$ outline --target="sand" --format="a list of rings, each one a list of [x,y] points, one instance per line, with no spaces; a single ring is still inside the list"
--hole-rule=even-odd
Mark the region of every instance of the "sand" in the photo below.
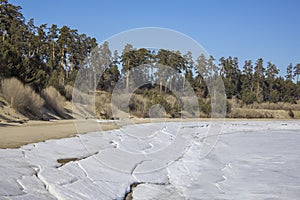
[[[23,145],[31,143],[40,142],[50,139],[57,139],[62,138],[71,137],[78,133],[75,125],[74,120],[62,120],[58,121],[51,121],[47,122],[39,121],[31,121],[25,124],[20,125],[12,124],[2,124],[0,127],[0,148],[18,148]],[[101,123],[102,130],[109,130],[113,129],[118,128],[114,123]],[[91,128],[89,131],[89,122],[87,121],[81,123],[85,123],[86,128],[86,132],[94,131]]]

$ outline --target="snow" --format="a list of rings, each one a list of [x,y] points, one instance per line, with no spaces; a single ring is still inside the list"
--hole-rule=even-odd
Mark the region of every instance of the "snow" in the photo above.
[[[51,140],[40,143],[26,145],[18,149],[0,149],[0,199],[123,199],[128,192],[132,192],[133,199],[258,199],[298,199],[300,194],[300,121],[234,121],[214,123],[201,122],[162,123],[142,124],[125,126],[118,130],[90,133],[70,138]],[[75,160],[62,165],[57,162],[58,159],[71,159]],[[222,126],[221,136],[216,132]]]

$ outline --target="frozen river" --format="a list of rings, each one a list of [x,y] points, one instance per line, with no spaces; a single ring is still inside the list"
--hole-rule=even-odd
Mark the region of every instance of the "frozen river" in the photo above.
[[[124,199],[130,196],[134,199],[208,199],[241,199],[252,200],[263,199],[276,200],[299,199],[300,195],[300,121],[233,121],[225,122],[222,129],[221,135],[207,135],[212,125],[208,122],[161,123],[125,126],[121,129],[97,133],[90,133],[71,138],[61,139],[26,145],[18,149],[0,149],[0,199]],[[59,158],[65,163],[58,163]]]

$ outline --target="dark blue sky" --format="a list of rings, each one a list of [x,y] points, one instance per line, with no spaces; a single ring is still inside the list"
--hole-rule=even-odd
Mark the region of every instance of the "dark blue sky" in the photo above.
[[[100,42],[115,34],[130,29],[144,27],[160,27],[172,29],[183,33],[193,38],[199,43],[211,54],[218,59],[222,56],[237,56],[240,60],[240,68],[243,64],[245,59],[250,59],[255,62],[261,56],[265,62],[270,61],[274,62],[281,70],[284,75],[286,66],[290,63],[300,63],[300,1],[296,0],[247,0],[249,1],[237,0],[233,1],[227,0],[207,0],[203,1],[197,0],[184,1],[168,0],[170,1],[156,0],[147,1],[137,0],[126,1],[90,0],[12,0],[9,2],[19,5],[23,8],[22,12],[27,20],[34,17],[36,25],[44,23],[50,24],[67,25],[97,39]]]

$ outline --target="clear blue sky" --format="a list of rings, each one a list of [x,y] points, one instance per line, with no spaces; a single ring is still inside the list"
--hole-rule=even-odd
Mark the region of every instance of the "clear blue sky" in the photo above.
[[[271,61],[280,68],[281,74],[285,74],[285,68],[291,62],[295,64],[300,62],[300,1],[296,0],[237,0],[233,1],[227,0],[197,0],[183,1],[171,0],[167,1],[161,0],[152,0],[148,1],[138,0],[119,1],[97,0],[12,0],[8,2],[19,5],[23,8],[22,12],[27,20],[34,18],[36,24],[48,23],[47,24],[67,25],[97,39],[100,42],[113,35],[129,29],[144,27],[162,27],[176,30],[185,34],[191,37],[201,44],[209,53],[218,59],[222,56],[237,56],[240,60],[240,67],[242,67],[245,59],[250,59],[255,62],[257,58],[262,57],[265,62]]]

